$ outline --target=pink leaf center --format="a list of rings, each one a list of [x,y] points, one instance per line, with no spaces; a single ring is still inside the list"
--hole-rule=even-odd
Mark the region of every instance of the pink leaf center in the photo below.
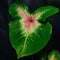
[[[26,30],[27,34],[28,33],[33,29],[34,29],[35,25],[36,27],[36,22],[35,21],[32,17],[28,17],[25,21],[24,19],[24,26]]]

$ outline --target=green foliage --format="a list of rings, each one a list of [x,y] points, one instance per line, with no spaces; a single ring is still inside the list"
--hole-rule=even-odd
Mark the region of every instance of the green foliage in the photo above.
[[[58,50],[52,50],[48,55],[48,60],[60,60],[60,55]]]
[[[16,51],[18,59],[25,56],[31,55],[38,52],[39,51],[46,46],[51,36],[52,31],[52,27],[50,23],[48,22],[45,24],[41,24],[43,23],[38,22],[38,20],[46,21],[46,18],[57,13],[58,11],[58,9],[52,6],[45,6],[38,9],[33,13],[30,13],[26,5],[22,2],[16,2],[14,3],[10,6],[9,11],[10,14],[14,20],[15,21],[10,21],[9,24],[9,31],[10,41],[13,47]],[[26,33],[24,31],[25,29],[20,28],[23,27],[21,26],[25,24],[21,24],[23,23],[19,21],[23,21],[23,19],[24,17],[20,14],[24,13],[24,12],[28,15],[36,18],[37,24],[39,24],[39,26],[37,26],[37,28],[30,34],[25,36]],[[18,9],[19,7],[20,11]]]

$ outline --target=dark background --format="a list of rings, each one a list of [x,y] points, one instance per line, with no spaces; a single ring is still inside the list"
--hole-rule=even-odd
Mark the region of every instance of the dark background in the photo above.
[[[10,43],[9,36],[9,26],[8,25],[10,20],[12,20],[12,19],[9,15],[8,9],[11,4],[12,3],[16,0],[0,0],[0,60],[17,60],[17,56],[15,51],[11,45]],[[60,51],[60,12],[59,10],[59,13],[56,14],[48,18],[47,20],[49,20],[53,27],[53,30],[51,38],[49,42],[46,46],[45,48],[44,48],[39,52],[33,55],[26,57],[21,58],[20,60],[33,60],[31,59],[35,60],[39,60],[41,55],[44,55],[46,52],[47,56],[48,54],[51,50],[57,49],[56,50]],[[27,4],[31,12],[38,8],[39,7],[47,5],[51,5],[59,8],[60,9],[60,1],[58,0],[21,0],[23,1]]]

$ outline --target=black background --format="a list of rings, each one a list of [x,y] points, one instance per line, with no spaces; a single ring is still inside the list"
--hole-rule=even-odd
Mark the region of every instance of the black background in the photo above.
[[[8,9],[11,4],[12,3],[16,0],[0,0],[0,60],[17,60],[17,56],[15,51],[11,45],[10,43],[9,36],[9,26],[8,25],[10,20],[12,20],[12,19],[9,14]],[[35,60],[39,60],[40,56],[46,54],[44,53],[48,54],[50,51],[55,49],[56,50],[60,51],[60,12],[59,10],[59,13],[56,14],[48,18],[47,20],[49,20],[53,27],[53,30],[52,35],[50,40],[46,46],[45,48],[44,48],[39,52],[33,55],[26,57],[21,58],[20,60],[33,60],[31,59]],[[50,0],[21,0],[23,1],[27,4],[31,12],[38,8],[39,7],[47,5],[51,5],[59,8],[60,9],[60,1],[58,0],[52,0],[54,1]]]

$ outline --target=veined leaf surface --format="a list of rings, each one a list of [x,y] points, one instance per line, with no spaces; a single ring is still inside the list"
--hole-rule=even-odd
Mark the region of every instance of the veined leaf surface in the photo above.
[[[34,12],[32,13],[29,12],[28,8],[25,3],[21,2],[16,2],[14,3],[10,6],[9,11],[10,14],[14,20],[9,22],[9,31],[10,41],[14,49],[16,50],[17,56],[19,58],[26,56],[31,55],[39,51],[43,48],[45,47],[49,40],[51,36],[52,31],[52,27],[50,23],[48,22],[45,24],[40,23],[38,20],[46,21],[46,18],[52,15],[57,13],[58,11],[58,9],[52,6],[45,6],[38,9]]]

